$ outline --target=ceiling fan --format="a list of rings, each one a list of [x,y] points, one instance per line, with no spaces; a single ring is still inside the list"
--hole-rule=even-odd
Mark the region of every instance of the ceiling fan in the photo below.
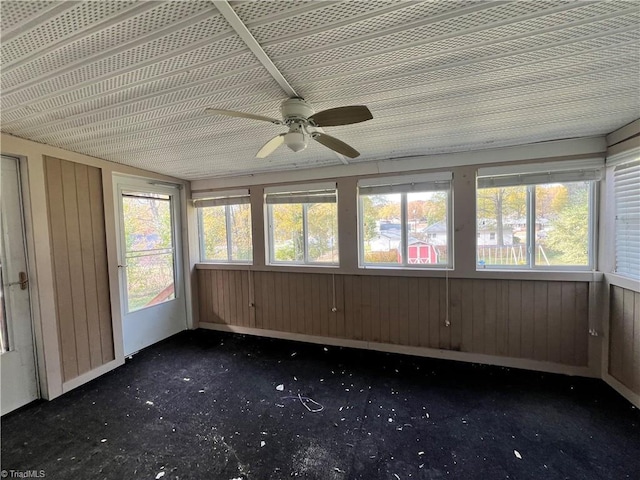
[[[281,107],[282,120],[254,114],[229,110],[209,108],[205,109],[207,113],[265,121],[278,125],[286,125],[290,131],[278,135],[266,143],[256,154],[256,158],[265,158],[276,150],[280,145],[285,144],[295,152],[303,150],[307,147],[309,137],[332,150],[349,158],[359,157],[359,152],[347,144],[336,138],[316,130],[318,128],[354,124],[374,118],[366,106],[358,105],[333,108],[315,113],[310,104],[300,97],[292,97],[282,102]]]

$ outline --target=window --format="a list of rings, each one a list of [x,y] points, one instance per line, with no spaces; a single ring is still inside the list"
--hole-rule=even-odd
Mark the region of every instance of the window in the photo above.
[[[452,267],[450,220],[451,184],[452,176],[450,172],[432,174],[392,177],[361,180],[358,184],[359,206],[359,227],[360,267],[381,266],[424,267]]]
[[[269,260],[271,264],[328,265],[335,265],[339,264],[338,245],[337,194],[335,183],[287,187],[265,188],[265,202],[267,207]]]
[[[640,278],[640,159],[636,159],[616,166],[614,172],[615,225],[615,270],[618,274],[635,278]]]
[[[479,268],[527,268],[588,269],[593,266],[593,254],[595,185],[600,176],[601,159],[588,161],[553,163],[523,166],[487,168],[478,170],[477,189],[477,262]]]
[[[201,261],[206,262],[233,263],[252,263],[252,257],[251,212],[249,190],[239,190],[231,192],[221,192],[215,198],[208,194],[209,198],[198,198],[193,201],[197,209],[198,217]]]

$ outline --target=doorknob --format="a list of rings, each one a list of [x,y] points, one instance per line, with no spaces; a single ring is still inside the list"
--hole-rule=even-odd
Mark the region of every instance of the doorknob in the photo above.
[[[26,290],[28,285],[28,277],[26,272],[19,272],[19,281],[10,283],[6,286],[20,285],[21,290]]]

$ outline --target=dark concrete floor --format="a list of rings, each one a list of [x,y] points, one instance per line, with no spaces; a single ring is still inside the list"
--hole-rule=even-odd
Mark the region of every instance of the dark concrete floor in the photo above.
[[[313,479],[601,479],[640,479],[640,412],[601,381],[525,371],[306,344],[198,330],[181,333],[134,356],[126,365],[53,401],[35,403],[2,419],[2,470],[42,470],[48,479],[281,479],[295,477]]]

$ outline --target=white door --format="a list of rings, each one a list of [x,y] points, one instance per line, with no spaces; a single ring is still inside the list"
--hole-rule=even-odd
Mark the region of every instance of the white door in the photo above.
[[[144,180],[121,177],[114,177],[115,195],[119,217],[119,265],[123,328],[124,354],[129,355],[185,329],[187,325],[180,237],[180,201],[178,187],[160,186]]]
[[[32,329],[25,246],[23,217],[20,185],[19,164],[16,158],[2,156],[0,170],[0,319],[1,323],[0,336],[0,352],[1,414],[3,415],[38,398],[39,394],[37,382],[35,353]]]

